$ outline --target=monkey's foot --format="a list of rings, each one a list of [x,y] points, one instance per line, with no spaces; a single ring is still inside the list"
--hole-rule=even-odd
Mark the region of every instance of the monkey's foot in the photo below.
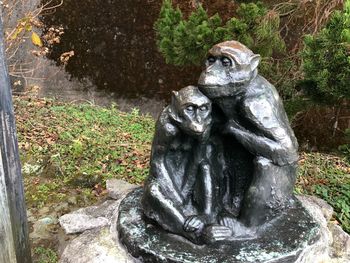
[[[220,225],[210,225],[212,226],[208,226],[204,229],[202,237],[203,237],[205,243],[207,244],[211,244],[216,242],[219,241],[227,240],[227,239],[231,238],[232,234],[232,230],[228,227]]]
[[[235,239],[251,239],[256,237],[256,230],[255,228],[251,228],[246,226],[235,218],[231,216],[227,215],[222,217],[221,217],[219,221],[219,224],[228,228],[232,231],[232,234],[230,240]]]

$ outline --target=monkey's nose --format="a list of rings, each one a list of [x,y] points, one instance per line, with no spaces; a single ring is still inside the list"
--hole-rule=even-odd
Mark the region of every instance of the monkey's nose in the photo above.
[[[203,125],[199,123],[194,123],[193,127],[194,131],[194,132],[199,133],[203,133],[204,131],[204,125]]]
[[[197,113],[196,120],[198,123],[199,126],[202,121],[204,119]]]

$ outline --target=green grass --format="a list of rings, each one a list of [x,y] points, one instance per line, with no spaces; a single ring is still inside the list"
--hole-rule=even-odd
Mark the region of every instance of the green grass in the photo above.
[[[141,184],[147,175],[151,141],[153,136],[154,120],[150,117],[142,116],[135,110],[129,114],[118,111],[116,107],[104,108],[88,104],[77,105],[60,103],[53,100],[22,98],[14,98],[19,144],[25,182],[27,203],[32,207],[39,207],[51,202],[63,200],[75,193],[84,201],[91,199],[98,193],[91,191],[95,188],[100,189],[106,180],[112,178],[124,179],[132,183]]]
[[[77,206],[93,203],[99,195],[103,195],[104,183],[108,178],[116,178],[123,179],[131,183],[142,184],[147,175],[151,144],[155,124],[152,118],[140,115],[136,110],[131,113],[125,113],[118,111],[116,107],[104,108],[88,104],[77,105],[61,103],[53,100],[24,98],[14,98],[18,133],[25,185],[27,204],[31,207],[39,207],[68,200],[72,196],[77,197]],[[315,195],[321,197],[335,208],[335,218],[347,232],[350,232],[350,162],[344,158],[326,154],[316,153],[303,153],[301,157],[298,181],[295,189],[295,193]]]
[[[310,154],[303,153],[300,162],[298,181],[295,190],[297,193],[315,195],[323,199],[333,206],[335,213],[335,218],[342,226],[344,230],[350,233],[350,162],[345,158],[327,154],[315,153],[308,153]]]
[[[33,252],[33,256],[35,257],[35,262],[38,263],[57,263],[58,261],[58,257],[56,253],[56,252],[49,248],[40,247],[36,247]]]

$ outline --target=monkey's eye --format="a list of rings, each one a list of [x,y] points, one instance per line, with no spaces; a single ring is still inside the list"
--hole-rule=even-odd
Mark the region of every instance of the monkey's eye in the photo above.
[[[187,106],[186,109],[186,111],[191,112],[195,111],[194,110],[194,106]]]
[[[221,62],[224,67],[228,67],[232,66],[232,63],[230,59],[226,57],[222,57],[221,60]]]
[[[216,59],[214,56],[209,56],[207,60],[209,65],[211,65],[215,63]]]
[[[208,107],[206,106],[201,106],[200,109],[200,111],[207,111],[208,109]]]

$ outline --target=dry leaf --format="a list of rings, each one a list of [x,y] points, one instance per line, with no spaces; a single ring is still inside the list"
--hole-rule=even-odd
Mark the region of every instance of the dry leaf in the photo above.
[[[38,34],[37,34],[34,32],[33,31],[31,38],[33,44],[37,46],[42,47],[43,45],[42,41]]]

